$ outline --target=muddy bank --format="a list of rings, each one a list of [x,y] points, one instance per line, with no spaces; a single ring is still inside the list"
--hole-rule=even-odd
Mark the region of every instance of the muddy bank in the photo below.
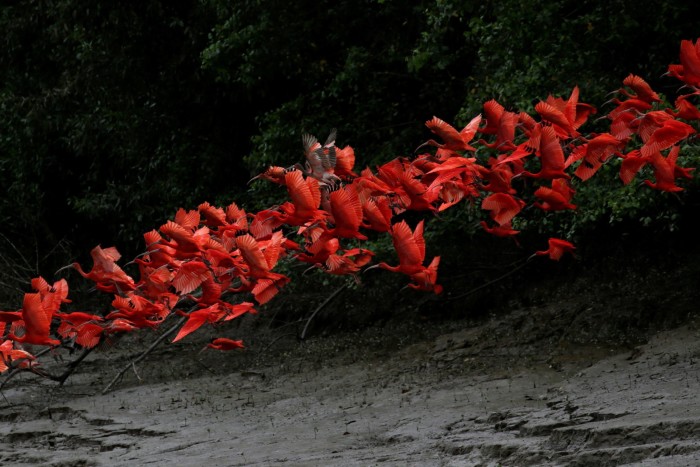
[[[266,465],[624,465],[697,465],[700,461],[700,367],[700,333],[693,322],[652,336],[648,343],[631,348],[570,344],[545,338],[529,341],[516,330],[538,310],[525,309],[476,324],[463,321],[423,324],[414,322],[319,338],[302,343],[275,330],[253,338],[249,349],[232,358],[210,353],[197,354],[198,342],[191,343],[189,349],[165,347],[126,376],[117,389],[102,396],[101,390],[140,343],[123,343],[122,351],[99,354],[63,388],[28,377],[17,378],[3,390],[0,461],[4,465]]]
[[[527,270],[464,300],[449,300],[452,287],[439,299],[424,296],[421,302],[358,324],[349,319],[357,308],[344,310],[340,304],[317,315],[304,342],[297,339],[305,323],[292,314],[283,326],[275,314],[244,318],[239,328],[200,331],[180,342],[159,347],[147,359],[130,367],[112,391],[102,395],[102,389],[158,336],[147,332],[125,337],[108,351],[92,353],[62,388],[32,375],[18,375],[3,388],[0,404],[0,465],[88,466],[179,465],[515,465],[700,465],[700,328],[697,309],[700,255],[684,241],[676,251],[628,248],[635,255],[579,261],[573,270]],[[245,339],[247,348],[239,353],[200,352],[212,334]],[[46,369],[58,373],[67,362],[46,360]]]

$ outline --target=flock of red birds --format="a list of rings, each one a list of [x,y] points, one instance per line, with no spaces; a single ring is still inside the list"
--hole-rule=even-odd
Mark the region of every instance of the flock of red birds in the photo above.
[[[653,189],[671,192],[683,190],[676,181],[690,177],[692,169],[678,166],[679,145],[697,132],[690,123],[700,121],[700,111],[691,101],[700,94],[700,41],[681,41],[680,64],[670,65],[667,74],[682,81],[689,92],[678,97],[673,106],[666,105],[642,78],[629,74],[612,102],[616,105],[603,118],[610,119],[610,132],[583,136],[578,130],[597,111],[593,106],[580,102],[576,86],[567,99],[551,96],[535,105],[536,116],[510,111],[493,99],[460,132],[437,116],[425,123],[436,137],[416,148],[416,157],[399,157],[379,167],[354,173],[355,156],[352,147],[337,148],[335,129],[322,144],[312,135],[302,135],[304,162],[287,168],[271,167],[257,177],[284,186],[291,200],[254,214],[245,212],[234,203],[224,208],[203,203],[195,210],[180,209],[172,220],[144,235],[147,250],[132,261],[139,268],[136,280],[119,267],[120,254],[115,247],[92,249],[93,267],[87,272],[77,263],[70,265],[103,292],[114,296],[109,313],[61,312],[62,305],[70,302],[68,284],[64,278],[51,284],[39,276],[31,281],[33,292],[24,294],[21,310],[0,312],[0,373],[9,369],[32,369],[38,364],[34,356],[22,347],[26,344],[91,349],[117,335],[145,328],[157,328],[173,314],[187,317],[173,341],[177,341],[204,325],[228,321],[255,310],[253,301],[230,302],[230,297],[250,297],[260,305],[270,301],[291,278],[274,270],[280,259],[288,256],[331,275],[357,274],[373,261],[373,252],[360,246],[368,230],[390,234],[399,260],[394,266],[382,262],[373,266],[406,275],[411,288],[439,293],[443,290],[437,282],[439,255],[427,262],[423,220],[413,227],[395,218],[406,210],[438,213],[464,200],[481,207],[487,214],[481,224],[485,231],[502,238],[518,235],[512,223],[526,205],[516,187],[535,186],[533,207],[549,212],[575,209],[572,175],[584,182],[612,158],[621,158],[619,177],[628,185],[646,165],[654,178],[642,181]],[[534,253],[558,260],[576,247],[565,239],[549,238],[547,249]],[[242,341],[218,337],[207,346],[224,351],[242,347]],[[534,184],[512,183],[519,178],[536,179]]]

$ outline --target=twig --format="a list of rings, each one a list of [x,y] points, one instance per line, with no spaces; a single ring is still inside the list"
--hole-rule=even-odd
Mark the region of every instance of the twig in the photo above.
[[[59,385],[63,385],[69,376],[76,370],[78,366],[96,347],[96,346],[89,348],[85,348],[79,357],[69,363],[65,372],[56,378],[49,376],[49,378],[59,382]]]
[[[1,391],[4,387],[15,375],[25,371],[30,371],[36,374],[39,374],[35,372],[37,371],[32,371],[31,368],[20,368],[9,365],[11,371],[7,375],[5,379],[0,385],[0,389]],[[33,357],[37,358],[47,353],[52,350],[49,346],[43,350],[35,355]]]
[[[179,328],[190,316],[182,316],[171,328],[166,331],[157,339],[142,353],[119,371],[119,372],[109,384],[102,390],[102,394],[106,394],[123,376],[128,370],[141,361],[147,356],[163,341],[171,334]]]
[[[136,362],[132,361],[132,368],[135,375],[139,381],[140,383],[142,380],[139,375],[136,369],[135,363]]]
[[[282,338],[296,335],[296,333],[287,333],[278,336],[271,341],[266,347],[259,352],[254,361],[253,366],[257,366],[260,359],[263,354],[273,345]]]
[[[17,247],[8,237],[3,234],[0,233],[0,237],[2,237],[5,241],[17,254],[18,258],[20,258],[24,264],[23,269],[32,271],[32,267],[25,257]],[[19,266],[21,265],[16,265]]]
[[[308,319],[300,336],[300,340],[305,340],[306,332],[310,323],[317,313],[320,311],[338,295],[342,291],[347,288],[348,284],[346,283],[340,287],[333,292],[326,300],[317,307]]]
[[[516,272],[522,268],[530,262],[527,259],[525,262],[506,273],[488,282],[466,292],[453,297],[442,299],[445,301],[450,301],[460,299],[470,295],[490,286],[508,277]]]

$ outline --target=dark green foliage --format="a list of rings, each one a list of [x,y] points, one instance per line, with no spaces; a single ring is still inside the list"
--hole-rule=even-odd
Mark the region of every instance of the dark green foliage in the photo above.
[[[697,26],[691,5],[683,2],[661,2],[647,9],[634,0],[561,0],[554,2],[539,0],[533,1],[507,0],[482,2],[477,15],[470,17],[464,34],[477,45],[478,62],[471,74],[470,88],[461,113],[464,119],[479,111],[483,101],[494,98],[505,105],[528,111],[532,109],[532,101],[545,98],[547,94],[568,95],[575,84],[581,87],[581,100],[599,105],[605,100],[606,94],[620,87],[622,79],[630,73],[642,76],[658,91],[671,94],[679,87],[677,82],[660,78],[669,62],[677,60],[680,40],[697,37]]]
[[[697,37],[696,21],[688,2],[662,2],[645,9],[635,1],[438,1],[403,2],[388,0],[298,2],[205,0],[173,3],[160,0],[121,3],[63,0],[12,2],[0,9],[3,39],[0,50],[0,182],[6,193],[0,200],[0,229],[22,249],[32,250],[36,241],[40,258],[64,238],[74,243],[83,260],[94,244],[116,245],[127,257],[142,250],[141,234],[160,225],[180,207],[191,209],[206,200],[223,206],[235,200],[250,211],[268,207],[286,196],[284,189],[261,181],[247,188],[246,181],[270,164],[289,165],[302,160],[300,134],[306,130],[323,139],[333,126],[339,129],[338,144],[355,147],[358,169],[408,155],[429,136],[423,123],[434,115],[462,125],[479,112],[485,100],[496,98],[511,109],[530,110],[533,101],[552,94],[567,96],[574,84],[581,86],[581,100],[599,106],[629,72],[639,74],[670,97],[678,84],[661,76],[668,63],[677,61],[679,40]],[[640,216],[655,218],[651,208],[677,199],[628,186],[610,195],[610,177],[600,177],[601,181],[579,186],[578,203],[592,205],[568,218],[538,219],[539,225],[572,233],[584,225]],[[466,205],[429,224],[435,235],[453,236],[452,229],[471,230],[479,219]]]
[[[212,12],[196,2],[175,7],[170,2],[148,1],[122,5],[99,1],[88,8],[73,1],[55,2],[23,2],[0,10],[4,41],[0,58],[0,153],[2,157],[2,183],[8,194],[2,201],[3,230],[20,237],[37,237],[42,248],[49,248],[65,237],[87,251],[97,243],[120,244],[121,249],[137,251],[143,232],[159,225],[181,205],[191,206],[243,184],[241,155],[253,126],[233,110],[225,91],[217,87],[211,78],[201,71],[199,54],[206,44],[208,30],[213,22]]]

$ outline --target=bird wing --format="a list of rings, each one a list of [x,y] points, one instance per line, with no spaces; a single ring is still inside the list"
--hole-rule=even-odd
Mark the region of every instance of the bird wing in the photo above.
[[[415,240],[414,235],[407,223],[402,221],[392,226],[392,238],[395,249],[399,258],[399,261],[402,266],[413,266],[421,264],[424,256],[421,255],[421,251]]]
[[[320,204],[320,193],[317,188],[317,197],[312,191],[312,182],[307,182],[300,171],[293,171],[285,174],[285,181],[289,195],[297,211],[308,211],[317,209]],[[306,180],[311,180],[316,181],[312,177]],[[318,188],[318,182],[314,185]],[[318,203],[316,203],[316,198],[318,198]]]
[[[331,207],[332,213],[337,229],[340,225],[343,229],[348,229],[358,231],[362,220],[362,206],[356,193],[353,189],[348,186],[344,187],[330,194]]]
[[[555,131],[551,126],[543,126],[542,131],[540,146],[541,159],[542,167],[548,169],[548,170],[561,171],[565,168],[565,162],[563,150]]]
[[[25,324],[26,335],[38,336],[42,337],[44,336],[48,338],[52,316],[49,315],[42,304],[41,295],[38,293],[25,293],[23,301],[22,314],[22,318]]]
[[[236,243],[245,262],[252,268],[264,271],[269,271],[268,263],[263,253],[260,249],[257,241],[249,233],[236,238]]]

